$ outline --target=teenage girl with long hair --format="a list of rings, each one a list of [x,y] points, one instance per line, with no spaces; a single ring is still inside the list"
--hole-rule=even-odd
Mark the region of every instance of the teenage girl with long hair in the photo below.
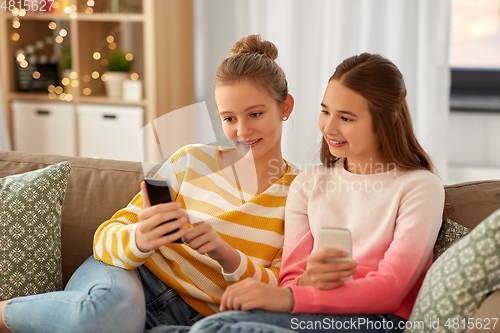
[[[444,202],[444,190],[441,182],[434,172],[432,162],[415,137],[406,100],[406,90],[402,74],[392,62],[379,55],[364,53],[346,59],[338,66],[330,79],[321,104],[319,127],[323,136],[320,153],[322,165],[303,171],[293,182],[286,206],[285,221],[285,243],[280,287],[269,286],[248,279],[228,287],[222,297],[221,310],[247,310],[262,309],[268,311],[220,313],[197,323],[192,329],[192,333],[221,332],[286,332],[290,330],[324,332],[396,332],[404,329],[424,277],[432,262],[432,250],[440,228]],[[347,254],[335,248],[320,249],[318,243],[321,227],[347,228],[352,234],[352,261],[330,262],[326,259],[343,257]]]
[[[173,325],[190,325],[201,318],[218,312],[221,296],[228,285],[247,278],[277,286],[282,254],[285,204],[289,187],[299,170],[283,159],[281,147],[282,124],[290,117],[294,104],[288,88],[284,72],[275,62],[278,52],[274,44],[255,35],[243,38],[234,45],[229,56],[218,68],[214,85],[214,97],[224,132],[235,147],[227,148],[205,145],[192,145],[181,148],[163,164],[156,176],[167,180],[171,185],[176,202],[150,206],[145,186],[141,184],[142,191],[124,208],[99,227],[94,238],[94,257],[90,258],[75,272],[64,291],[18,298],[7,302],[0,302],[0,331],[8,328],[15,332],[142,332],[146,329],[158,330]],[[171,243],[183,236],[184,244]]]

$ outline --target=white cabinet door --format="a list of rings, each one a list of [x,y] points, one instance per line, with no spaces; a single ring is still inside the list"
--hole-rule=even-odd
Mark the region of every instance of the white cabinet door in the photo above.
[[[77,106],[78,120],[79,144],[79,155],[85,157],[94,157],[110,159],[134,161],[140,161],[140,150],[138,137],[139,133],[143,126],[143,108],[134,106],[99,105],[95,104],[82,104]]]
[[[27,102],[25,101],[13,101],[11,105],[13,113],[14,145],[14,149],[20,151],[70,156],[75,156],[76,150],[75,122],[74,107],[72,103]]]

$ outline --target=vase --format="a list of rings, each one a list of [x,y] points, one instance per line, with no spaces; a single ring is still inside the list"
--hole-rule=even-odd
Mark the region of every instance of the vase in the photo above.
[[[105,82],[105,86],[108,98],[121,98],[122,96],[122,87],[123,81],[124,81],[129,78],[129,73],[127,72],[109,72],[109,71],[105,73],[107,75],[107,79]]]

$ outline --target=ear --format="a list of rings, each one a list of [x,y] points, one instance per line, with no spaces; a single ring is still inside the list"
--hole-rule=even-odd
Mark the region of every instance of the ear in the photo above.
[[[288,94],[285,100],[282,104],[282,111],[283,109],[282,117],[285,117],[289,118],[291,113],[292,113],[294,105],[294,99],[292,95]]]

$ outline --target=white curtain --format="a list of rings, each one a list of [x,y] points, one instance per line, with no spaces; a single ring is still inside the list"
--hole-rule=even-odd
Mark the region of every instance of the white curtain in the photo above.
[[[408,101],[413,118],[415,131],[420,142],[430,155],[442,177],[446,176],[446,143],[449,108],[449,91],[448,40],[451,5],[450,0],[239,0],[195,0],[195,91],[196,101],[206,101],[209,108],[214,126],[219,126],[212,94],[214,73],[220,62],[226,57],[232,44],[244,35],[259,34],[277,45],[279,52],[278,62],[287,74],[290,90],[295,99],[295,107],[290,120],[285,123],[283,143],[284,158],[306,167],[318,162],[320,135],[317,125],[321,100],[329,78],[338,64],[347,57],[364,52],[379,53],[393,61],[403,73],[408,91]],[[219,127],[216,131],[219,137],[224,137]],[[199,131],[207,124],[196,124]]]

